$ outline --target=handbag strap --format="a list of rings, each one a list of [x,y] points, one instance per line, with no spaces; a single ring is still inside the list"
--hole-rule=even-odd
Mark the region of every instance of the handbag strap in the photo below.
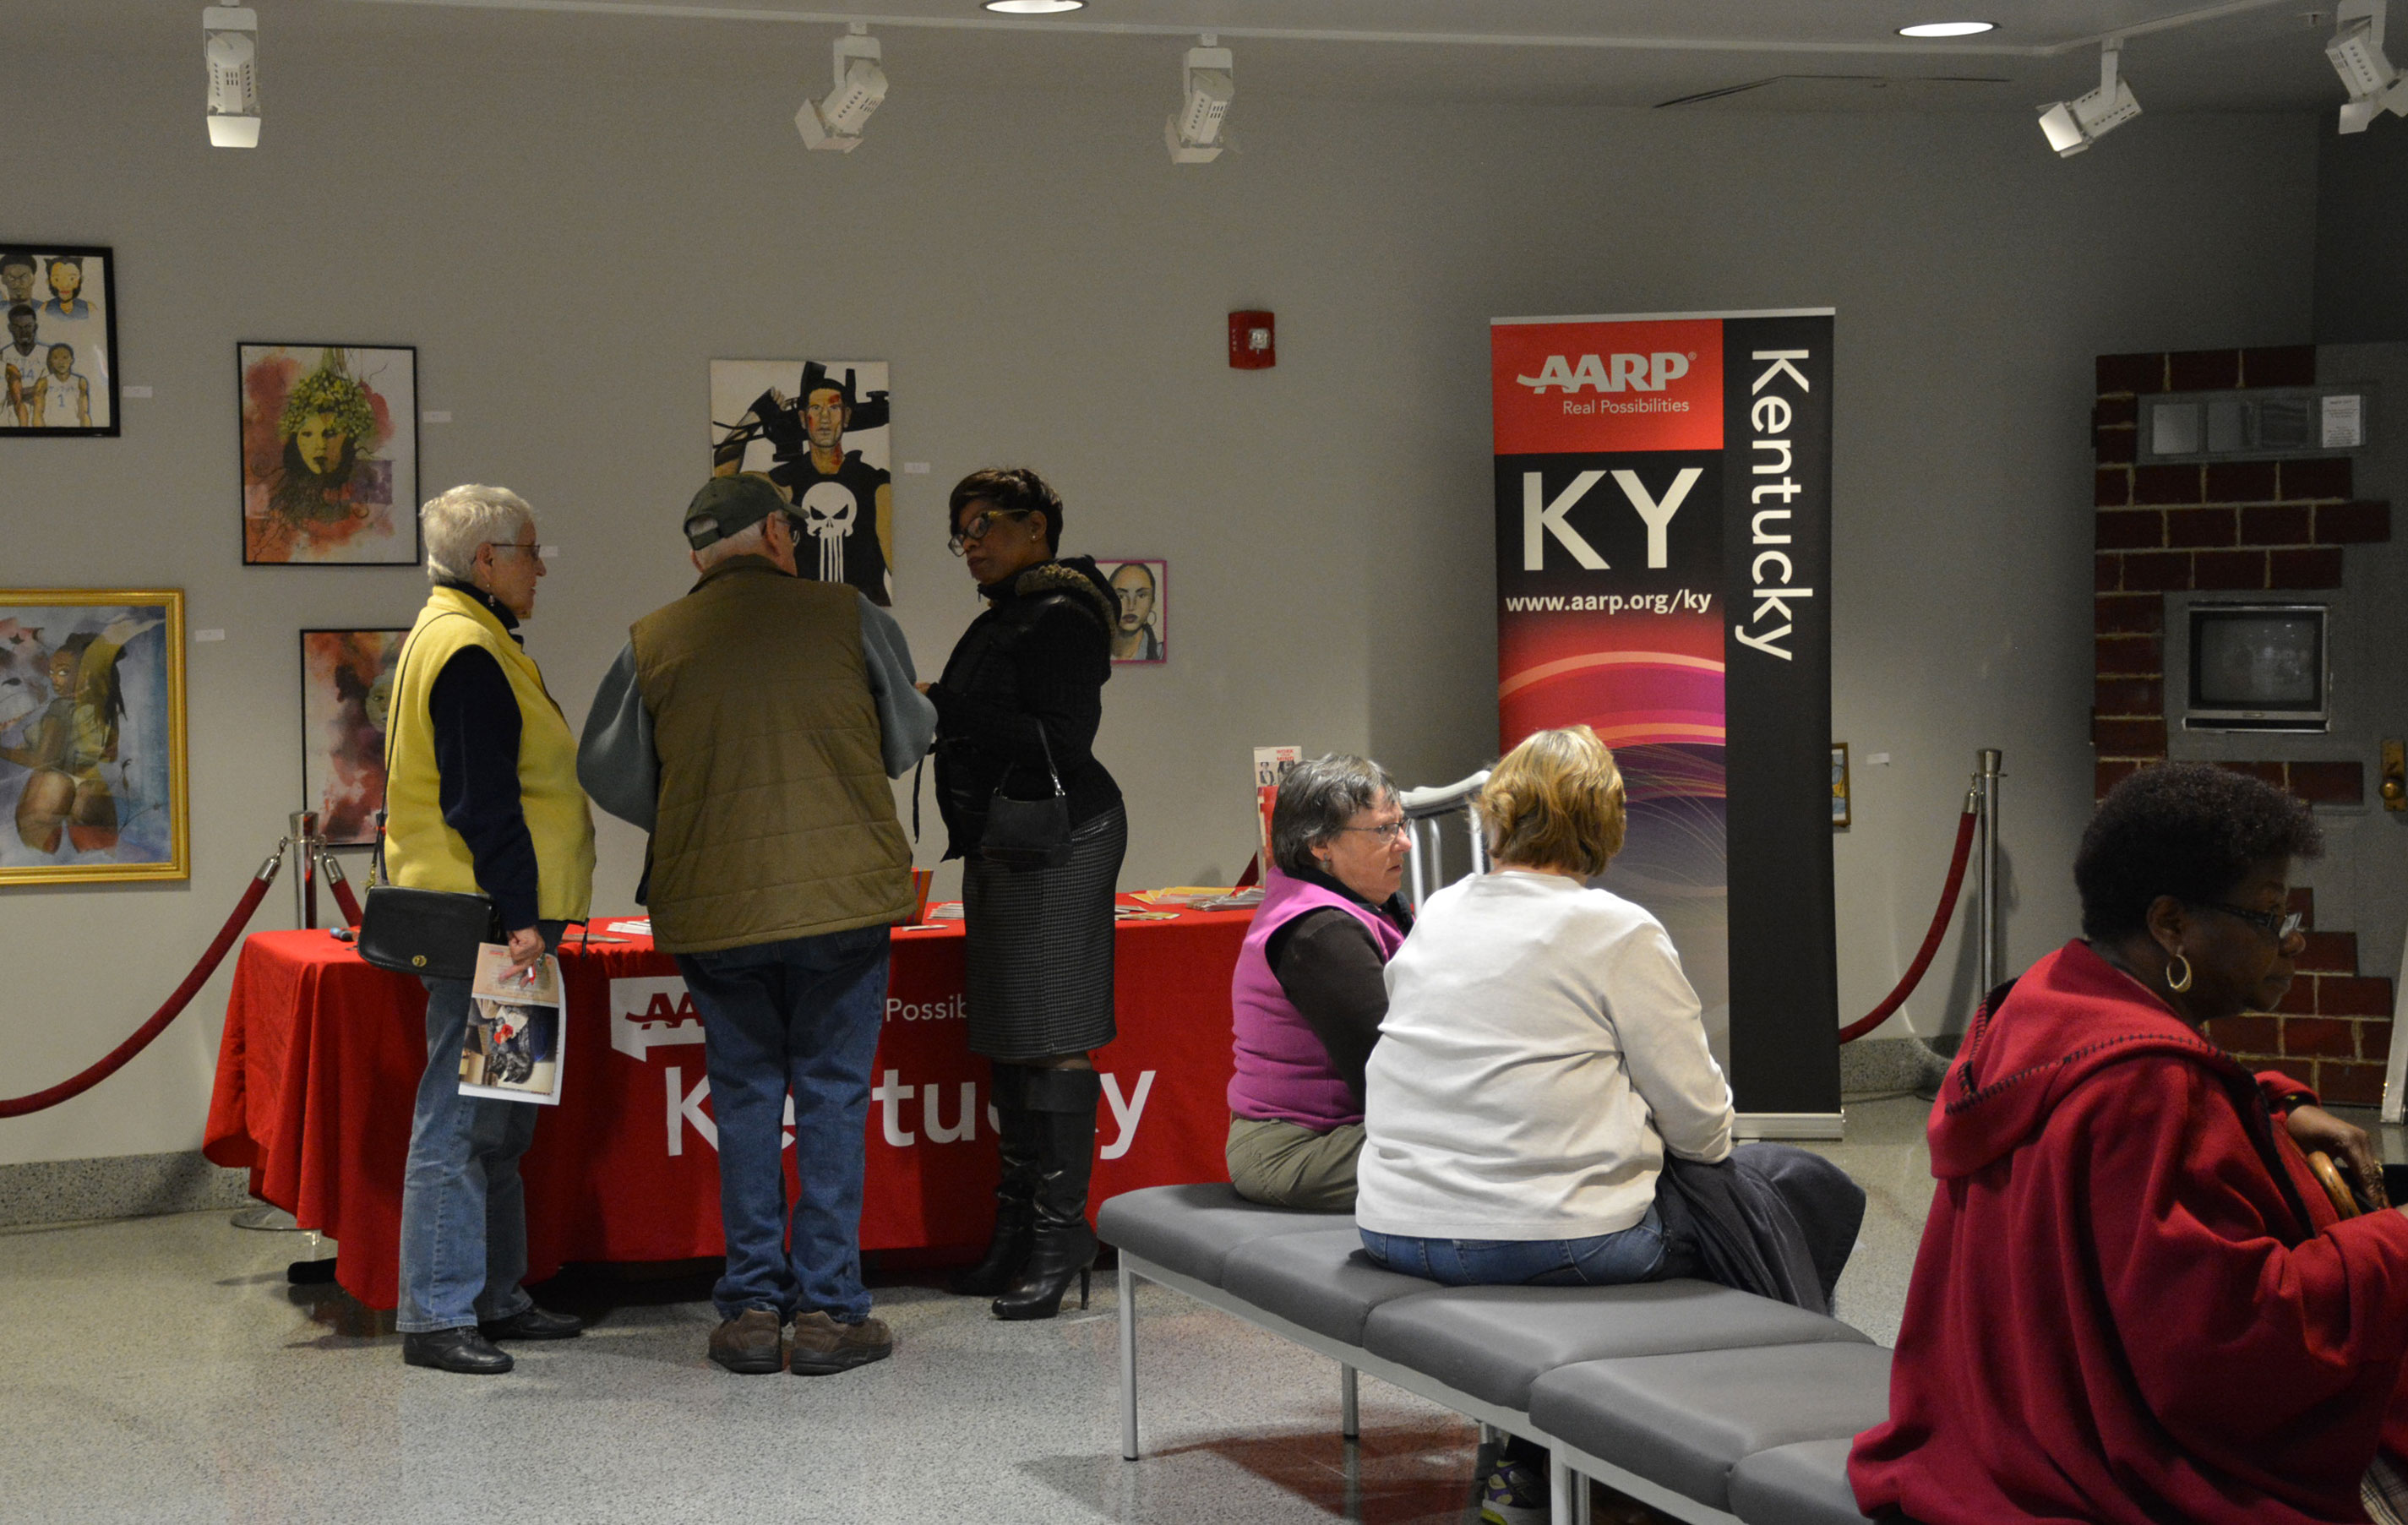
[[[1050,747],[1042,719],[1031,716],[1045,760],[1054,797],[1061,798],[1066,795],[1050,753]]]

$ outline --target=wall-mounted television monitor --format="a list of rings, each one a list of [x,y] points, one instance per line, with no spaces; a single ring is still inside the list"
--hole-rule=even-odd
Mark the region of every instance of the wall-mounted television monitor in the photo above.
[[[2183,725],[2188,730],[2324,732],[2328,727],[2327,606],[2299,604],[2202,604],[2189,606],[2188,699]]]

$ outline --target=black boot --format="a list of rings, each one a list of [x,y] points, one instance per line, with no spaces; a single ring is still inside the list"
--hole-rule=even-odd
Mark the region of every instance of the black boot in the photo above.
[[[957,1294],[991,1297],[1011,1287],[1031,1252],[1034,1212],[1033,1199],[1039,1173],[1036,1116],[1025,1107],[1025,1077],[1031,1072],[1023,1066],[996,1062],[992,1065],[992,1095],[999,1121],[1001,1168],[993,1236],[982,1260],[949,1278],[948,1289]]]
[[[1096,1113],[1101,1092],[1099,1076],[1090,1069],[1033,1069],[1026,1071],[1025,1100],[1034,1120],[1040,1171],[1034,1195],[1033,1247],[1016,1282],[992,1304],[996,1316],[1009,1321],[1053,1318],[1072,1278],[1081,1282],[1081,1307],[1086,1307],[1088,1273],[1099,1247],[1084,1216],[1095,1150]]]

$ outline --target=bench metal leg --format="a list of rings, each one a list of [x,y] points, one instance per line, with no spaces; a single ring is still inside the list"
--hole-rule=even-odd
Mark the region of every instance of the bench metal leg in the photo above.
[[[1477,1422],[1477,1445],[1482,1447],[1492,1448],[1501,1442],[1501,1431],[1487,1422],[1484,1420]]]
[[[1135,1294],[1136,1278],[1124,1259],[1117,1270],[1120,1372],[1122,1404],[1122,1454],[1125,1460],[1135,1460],[1139,1456],[1136,1349]]]
[[[1360,1431],[1358,1399],[1358,1373],[1353,1365],[1340,1363],[1341,1438],[1350,1441],[1358,1440]]]
[[[1551,1451],[1549,1460],[1550,1525],[1576,1525],[1574,1491],[1577,1484],[1584,1492],[1584,1482],[1555,1454]]]

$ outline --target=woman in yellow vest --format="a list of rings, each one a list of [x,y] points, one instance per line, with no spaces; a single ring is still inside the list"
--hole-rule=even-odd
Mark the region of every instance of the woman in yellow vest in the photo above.
[[[515,630],[532,612],[543,568],[531,510],[505,488],[465,484],[425,503],[421,517],[432,593],[402,648],[389,716],[386,862],[390,881],[403,886],[492,897],[519,965],[531,965],[557,942],[566,923],[587,915],[595,855],[591,813],[575,773],[577,741]],[[519,1284],[526,1266],[523,1196],[517,1163],[532,1141],[538,1110],[533,1104],[461,1096],[456,1072],[471,1006],[468,980],[426,978],[428,1062],[418,1089],[403,1196],[399,1328],[407,1363],[461,1373],[506,1373],[513,1363],[494,1340],[570,1338],[582,1320],[537,1308]]]

